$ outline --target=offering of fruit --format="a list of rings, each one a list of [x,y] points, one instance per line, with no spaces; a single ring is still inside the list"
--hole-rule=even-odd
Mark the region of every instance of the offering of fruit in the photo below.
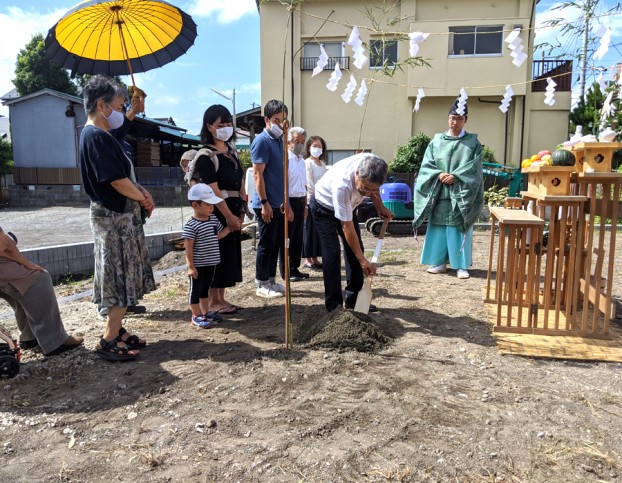
[[[555,150],[551,156],[551,162],[553,166],[574,166],[576,160],[574,154],[570,150],[564,149]]]

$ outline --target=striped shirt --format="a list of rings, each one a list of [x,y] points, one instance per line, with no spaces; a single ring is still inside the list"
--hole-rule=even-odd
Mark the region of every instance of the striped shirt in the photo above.
[[[194,240],[193,257],[195,267],[202,267],[218,265],[221,261],[219,244],[217,234],[224,228],[216,216],[212,214],[208,220],[204,221],[191,217],[185,225],[182,232],[182,238]]]

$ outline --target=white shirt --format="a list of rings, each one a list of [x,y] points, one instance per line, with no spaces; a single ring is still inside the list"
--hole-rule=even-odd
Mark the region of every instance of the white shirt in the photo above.
[[[319,181],[315,184],[315,198],[318,203],[327,209],[334,210],[335,216],[339,221],[353,221],[352,211],[362,202],[363,197],[355,187],[355,176],[361,162],[370,153],[359,153],[344,159],[333,165]]]
[[[302,156],[294,154],[291,150],[288,150],[289,162],[288,172],[289,180],[289,197],[304,197],[307,195],[306,184],[306,168],[304,159]]]
[[[310,157],[305,160],[307,181],[307,191],[309,197],[315,194],[315,185],[320,178],[327,172],[327,168],[325,163],[321,160],[319,165]]]
[[[463,128],[460,133],[457,137],[460,138],[466,135],[466,132]],[[451,134],[451,130],[448,130],[446,133],[447,136],[455,137]]]

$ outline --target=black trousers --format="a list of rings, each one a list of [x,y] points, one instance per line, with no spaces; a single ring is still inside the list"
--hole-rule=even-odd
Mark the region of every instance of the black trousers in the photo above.
[[[259,238],[257,246],[256,257],[256,281],[263,282],[267,282],[276,276],[276,270],[280,248],[283,244],[283,234],[284,230],[283,221],[283,216],[278,208],[273,208],[273,217],[270,223],[265,223],[261,216],[261,209],[254,209],[258,223]]]
[[[289,203],[294,215],[294,222],[288,222],[289,250],[290,270],[298,269],[301,263],[303,239],[304,217],[304,211],[306,203],[306,195],[305,197],[289,198]],[[281,246],[280,253],[279,267],[281,276],[285,279],[284,266],[284,246]]]
[[[364,274],[359,262],[346,240],[341,223],[334,215],[334,211],[324,208],[312,197],[309,205],[309,209],[321,241],[323,273],[325,292],[325,305],[329,312],[343,305],[344,299],[341,288],[341,250],[339,239],[342,239],[346,270],[345,304],[347,308],[354,308],[358,292],[362,289],[364,282]],[[355,214],[353,214],[353,221],[360,245],[363,250],[358,221]]]

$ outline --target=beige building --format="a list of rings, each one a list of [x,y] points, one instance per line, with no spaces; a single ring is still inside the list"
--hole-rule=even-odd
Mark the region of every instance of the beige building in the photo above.
[[[260,3],[262,105],[271,98],[283,99],[288,107],[292,125],[302,125],[310,135],[317,134],[326,139],[332,163],[361,149],[371,150],[391,162],[397,147],[419,131],[431,135],[447,129],[447,112],[463,86],[467,92],[469,115],[467,131],[478,133],[482,143],[493,148],[499,163],[515,163],[541,149],[551,149],[567,138],[572,66],[570,62],[535,60],[531,58],[536,0],[409,0],[395,1],[305,0],[290,11],[279,0]],[[419,53],[431,66],[413,66],[403,64],[409,57],[408,38],[396,40],[396,35],[415,31],[430,33],[428,39],[421,43]],[[371,61],[359,70],[353,65],[353,49],[346,43],[354,25],[359,27],[361,38],[372,51]],[[353,100],[346,104],[341,98],[351,73],[355,74],[359,86],[364,78],[369,90],[365,106],[359,107]],[[515,28],[521,28],[520,38],[529,57],[520,67],[515,67],[504,39]],[[553,75],[558,85],[553,107],[544,104],[545,77]],[[312,72],[320,52],[321,42],[331,59],[324,71],[312,78]],[[325,88],[336,61],[344,74],[335,93]],[[498,109],[507,84],[511,84],[515,94],[506,115]],[[412,110],[420,87],[426,92],[417,113]],[[381,65],[393,66],[396,59],[401,68],[382,69]]]

